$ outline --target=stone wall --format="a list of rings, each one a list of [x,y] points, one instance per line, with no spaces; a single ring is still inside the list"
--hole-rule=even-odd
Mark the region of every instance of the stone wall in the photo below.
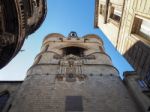
[[[38,75],[39,74],[35,75],[34,75],[27,77],[19,91],[15,99],[9,112],[60,112],[64,112],[67,110],[66,107],[67,105],[66,100],[68,96],[72,97],[76,97],[77,96],[81,97],[82,101],[81,105],[78,107],[74,101],[72,101],[72,105],[79,111],[82,109],[78,108],[81,106],[83,108],[83,112],[101,112],[99,111],[108,112],[138,112],[137,108],[131,98],[123,84],[118,76],[110,75],[98,75],[94,74],[90,76],[90,75],[83,81],[70,82],[62,81],[58,81],[54,75],[49,74],[49,75],[44,74]]]

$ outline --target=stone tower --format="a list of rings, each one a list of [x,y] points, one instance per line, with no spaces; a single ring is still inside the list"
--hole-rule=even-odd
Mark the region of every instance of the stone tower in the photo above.
[[[62,34],[55,33],[49,34],[44,40],[42,45],[41,52],[36,56],[35,61],[32,67],[28,70],[26,79],[22,84],[14,97],[11,98],[3,111],[16,112],[138,112],[136,105],[130,96],[127,90],[119,77],[117,69],[113,66],[110,58],[105,52],[103,46],[103,41],[96,35],[92,34],[86,35],[81,38],[79,38],[75,32],[71,32],[66,39]]]

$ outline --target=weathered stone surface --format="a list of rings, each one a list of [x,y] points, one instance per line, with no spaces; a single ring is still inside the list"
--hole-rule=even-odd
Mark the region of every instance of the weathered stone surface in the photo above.
[[[113,66],[109,57],[104,53],[102,40],[98,36],[94,35],[88,35],[81,38],[75,36],[69,35],[72,37],[66,38],[62,37],[62,35],[58,34],[51,34],[44,40],[41,52],[35,59],[35,63],[28,71],[27,76],[25,80],[18,91],[12,102],[10,102],[12,108],[4,108],[10,112],[72,112],[102,112],[138,112],[136,105],[119,77],[117,69]],[[55,59],[54,54],[59,55],[59,58]],[[87,55],[92,55],[91,58],[87,58],[86,59]],[[88,37],[88,42],[83,40]],[[49,48],[44,49],[48,44]],[[66,48],[71,49],[67,52]],[[62,41],[60,42],[59,35]],[[73,102],[69,105],[68,102]],[[44,44],[45,40],[48,42]],[[80,48],[83,49],[85,50],[80,50]],[[98,48],[101,47],[101,49]]]

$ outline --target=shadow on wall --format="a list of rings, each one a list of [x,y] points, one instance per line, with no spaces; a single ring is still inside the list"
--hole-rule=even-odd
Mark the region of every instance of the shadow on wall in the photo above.
[[[139,74],[141,78],[143,78],[147,75],[150,70],[150,47],[149,47],[144,43],[140,41],[136,42],[134,45],[130,46],[130,48],[125,52],[124,56],[127,60],[132,66],[137,73],[138,74]]]

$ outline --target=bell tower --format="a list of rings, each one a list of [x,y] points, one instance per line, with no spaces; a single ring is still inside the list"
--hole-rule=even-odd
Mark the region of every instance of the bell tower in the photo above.
[[[124,85],[119,77],[118,71],[112,64],[110,57],[106,54],[103,46],[103,42],[100,37],[94,34],[89,34],[82,37],[78,37],[76,32],[72,32],[66,37],[61,34],[56,33],[48,34],[43,41],[41,51],[35,58],[35,62],[27,72],[27,76],[25,80],[18,91],[14,99],[10,103],[12,108],[9,108],[9,112],[138,112],[135,104]]]

